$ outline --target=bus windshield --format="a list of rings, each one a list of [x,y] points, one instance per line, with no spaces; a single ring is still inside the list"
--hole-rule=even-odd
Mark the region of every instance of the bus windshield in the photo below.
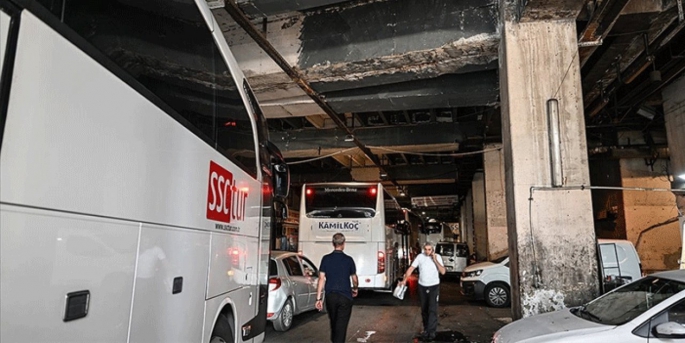
[[[324,218],[370,218],[376,216],[377,187],[373,185],[367,186],[335,186],[328,185],[324,186],[307,186],[305,194],[306,198],[305,204],[306,215],[309,217]]]

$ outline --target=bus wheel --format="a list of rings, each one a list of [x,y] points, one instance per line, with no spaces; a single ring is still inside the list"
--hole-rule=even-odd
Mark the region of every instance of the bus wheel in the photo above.
[[[292,303],[289,298],[284,305],[281,311],[279,318],[273,322],[274,329],[277,331],[287,331],[291,327],[294,313],[294,309]]]
[[[233,334],[227,318],[224,314],[220,314],[219,316],[211,337],[210,343],[234,343]]]

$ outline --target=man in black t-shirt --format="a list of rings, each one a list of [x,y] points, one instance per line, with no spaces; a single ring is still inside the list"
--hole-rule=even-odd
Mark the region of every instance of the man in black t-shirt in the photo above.
[[[331,335],[331,341],[335,343],[341,342],[345,342],[347,328],[351,314],[353,301],[353,297],[356,297],[358,293],[358,278],[356,274],[356,267],[353,259],[348,255],[343,252],[345,245],[345,236],[341,233],[336,233],[333,237],[332,241],[334,248],[333,252],[324,256],[321,261],[317,291],[317,296],[316,307],[320,312],[323,308],[323,299],[322,295],[325,285],[326,307],[330,321]],[[352,287],[350,283],[350,278],[352,281]]]

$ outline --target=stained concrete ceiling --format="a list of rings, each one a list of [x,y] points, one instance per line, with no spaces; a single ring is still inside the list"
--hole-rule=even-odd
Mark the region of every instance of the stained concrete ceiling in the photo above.
[[[238,0],[237,5],[264,39],[311,88],[309,95],[236,23],[224,6],[233,6],[220,0],[209,2],[216,18],[268,119],[271,139],[282,151],[291,168],[294,189],[304,182],[335,181],[382,181],[392,189],[404,189],[408,195],[397,199],[409,207],[409,197],[454,195],[461,200],[470,189],[474,173],[482,169],[482,154],[475,153],[501,140],[498,63],[501,21],[503,17],[522,21],[561,18],[576,18],[590,154],[612,155],[611,147],[618,146],[618,131],[630,130],[643,132],[646,143],[635,152],[648,155],[663,145],[663,113],[660,107],[660,89],[685,69],[685,34],[677,0],[402,0],[352,1],[330,0]],[[338,116],[337,121],[311,98],[312,94],[319,96]],[[436,212],[454,220],[454,205]],[[652,119],[637,114],[640,108],[654,114]],[[357,147],[356,142],[370,149],[366,154]]]

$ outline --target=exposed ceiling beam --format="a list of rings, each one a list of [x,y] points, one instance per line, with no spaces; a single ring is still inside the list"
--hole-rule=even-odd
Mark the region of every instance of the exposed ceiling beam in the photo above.
[[[618,19],[626,5],[631,0],[606,0],[599,3],[600,8],[595,8],[591,15],[592,16],[579,36],[579,45],[586,43],[601,42],[609,33]],[[581,67],[585,64],[594,51],[597,49],[597,45],[579,48],[580,63]]]
[[[353,135],[372,150],[377,150],[382,153],[389,153],[393,151],[381,151],[373,147],[386,147],[395,149],[399,152],[420,150],[425,151],[449,151],[458,149],[458,143],[466,138],[465,132],[474,132],[481,124],[477,122],[468,122],[466,123],[432,123],[428,124],[384,127],[361,127],[354,130]],[[345,141],[347,133],[337,128],[335,129],[309,129],[286,131],[271,131],[270,136],[272,140],[286,157],[320,156],[329,153],[332,148],[334,152],[356,146],[351,142]]]
[[[497,71],[486,71],[477,73],[444,75],[434,79],[407,82],[384,86],[360,88],[352,90],[338,91],[325,94],[326,100],[337,112],[359,112],[405,110],[414,110],[439,107],[446,107],[492,106],[499,102],[499,79]]]

